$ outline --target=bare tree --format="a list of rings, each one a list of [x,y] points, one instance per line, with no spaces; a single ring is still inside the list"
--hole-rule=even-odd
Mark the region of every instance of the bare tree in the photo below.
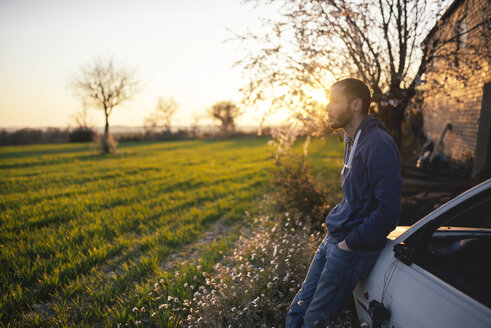
[[[156,127],[163,126],[167,132],[170,132],[172,119],[179,107],[179,104],[172,97],[167,99],[163,98],[164,97],[159,97],[158,102],[156,108],[150,115],[145,118],[145,126]]]
[[[192,116],[193,119],[191,123],[190,128],[191,134],[193,138],[196,138],[200,137],[201,132],[200,129],[200,122],[203,117],[203,115],[197,112],[194,112]]]
[[[84,130],[89,130],[93,128],[93,125],[89,116],[87,105],[86,101],[83,101],[83,107],[81,111],[77,112],[72,115],[72,118],[76,126],[76,128]]]
[[[88,142],[93,141],[96,135],[92,122],[89,116],[87,105],[86,101],[83,101],[83,109],[75,113],[71,117],[75,124],[75,128],[70,131],[69,138],[70,142]]]
[[[265,35],[249,33],[237,35],[236,39],[243,41],[248,53],[237,64],[243,67],[250,78],[248,84],[241,89],[244,96],[244,102],[252,107],[265,100],[272,101],[272,110],[288,108],[296,110],[312,100],[308,90],[317,89],[327,90],[334,80],[349,76],[355,76],[366,82],[372,89],[375,106],[371,111],[382,119],[399,146],[402,138],[401,125],[406,107],[416,93],[418,85],[422,83],[424,74],[435,53],[433,49],[448,41],[443,39],[435,40],[431,43],[425,42],[425,38],[447,6],[449,1],[411,0],[368,0],[360,1],[338,0],[285,0],[275,4],[279,6],[280,18],[264,21]],[[274,1],[248,0],[256,4],[270,3]]]
[[[106,59],[97,58],[86,66],[82,68],[78,74],[74,76],[71,85],[79,96],[104,112],[105,118],[105,126],[103,142],[103,151],[107,153],[111,151],[109,128],[109,117],[115,107],[132,98],[138,92],[139,86],[139,82],[135,77],[133,72],[123,67],[118,67],[114,64],[112,59]]]
[[[215,120],[219,121],[221,124],[222,132],[226,134],[235,131],[235,125],[237,117],[241,114],[240,108],[236,104],[231,101],[222,101],[214,104],[208,111],[209,116]]]

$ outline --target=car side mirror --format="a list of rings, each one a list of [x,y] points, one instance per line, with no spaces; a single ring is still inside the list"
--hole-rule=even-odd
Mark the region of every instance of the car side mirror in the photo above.
[[[411,265],[412,262],[411,259],[412,252],[410,248],[403,242],[396,244],[393,249],[395,254],[395,258],[404,263],[407,265]]]

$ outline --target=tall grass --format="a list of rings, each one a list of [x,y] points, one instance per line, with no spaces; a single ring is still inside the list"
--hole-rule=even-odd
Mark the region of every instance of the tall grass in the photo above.
[[[23,326],[92,326],[96,324],[110,325],[118,319],[131,317],[128,298],[140,298],[142,292],[148,288],[150,278],[165,275],[164,265],[172,254],[197,240],[217,222],[230,226],[244,219],[246,213],[256,213],[258,199],[264,192],[267,185],[268,153],[265,138],[227,141],[193,141],[135,144],[121,144],[117,154],[103,156],[98,154],[88,145],[56,145],[9,147],[0,148],[0,208],[1,212],[0,241],[0,321],[4,324],[12,323]],[[232,230],[217,245],[202,243],[202,253],[211,252],[216,248],[224,248],[237,232]]]

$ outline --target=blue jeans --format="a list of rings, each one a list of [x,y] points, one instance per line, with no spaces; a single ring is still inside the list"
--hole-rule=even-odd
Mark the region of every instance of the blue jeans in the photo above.
[[[287,316],[286,328],[298,328],[325,327],[334,322],[343,304],[344,298],[351,293],[359,280],[366,277],[374,265],[381,250],[370,251],[362,250],[347,251],[339,248],[336,242],[330,241],[327,235],[318,248],[311,264],[305,280],[290,306]]]

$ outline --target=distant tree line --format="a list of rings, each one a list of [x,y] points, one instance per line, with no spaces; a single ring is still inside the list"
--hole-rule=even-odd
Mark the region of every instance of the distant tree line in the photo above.
[[[10,131],[3,129],[0,130],[0,146],[38,144],[64,143],[73,142],[86,142],[97,141],[100,136],[92,129],[84,129],[80,128],[50,128],[44,129],[24,128],[14,131]],[[252,131],[248,132],[236,130],[224,136],[220,127],[205,129],[196,127],[178,129],[175,131],[164,130],[160,131],[156,130],[146,130],[145,132],[131,133],[118,133],[114,134],[114,138],[119,142],[132,141],[158,140],[162,141],[171,140],[212,139],[221,138],[232,138],[253,137],[257,136],[257,131]],[[262,136],[270,136],[270,128],[263,129]]]
[[[164,129],[160,130],[150,129],[146,129],[145,132],[129,133],[124,133],[114,134],[114,137],[119,141],[125,142],[126,141],[139,141],[152,140],[161,141],[182,140],[205,139],[242,138],[258,137],[258,134],[256,130],[248,131],[244,131],[236,129],[233,131],[226,134],[223,133],[223,127],[219,126],[211,127],[202,127],[192,126],[187,128],[181,128],[174,131]],[[271,128],[267,127],[262,130],[261,136],[271,137]]]
[[[74,129],[66,128],[54,128],[49,128],[43,129],[27,128],[23,128],[13,131],[8,131],[4,129],[0,129],[0,145],[4,146],[9,145],[45,144],[75,142],[85,142],[94,140],[96,134],[94,130],[90,129],[84,129],[78,128]]]
[[[0,145],[15,145],[34,144],[57,143],[61,143],[68,142],[70,133],[68,129],[48,128],[43,130],[41,129],[23,128],[18,130],[10,132],[4,129],[0,130]]]

